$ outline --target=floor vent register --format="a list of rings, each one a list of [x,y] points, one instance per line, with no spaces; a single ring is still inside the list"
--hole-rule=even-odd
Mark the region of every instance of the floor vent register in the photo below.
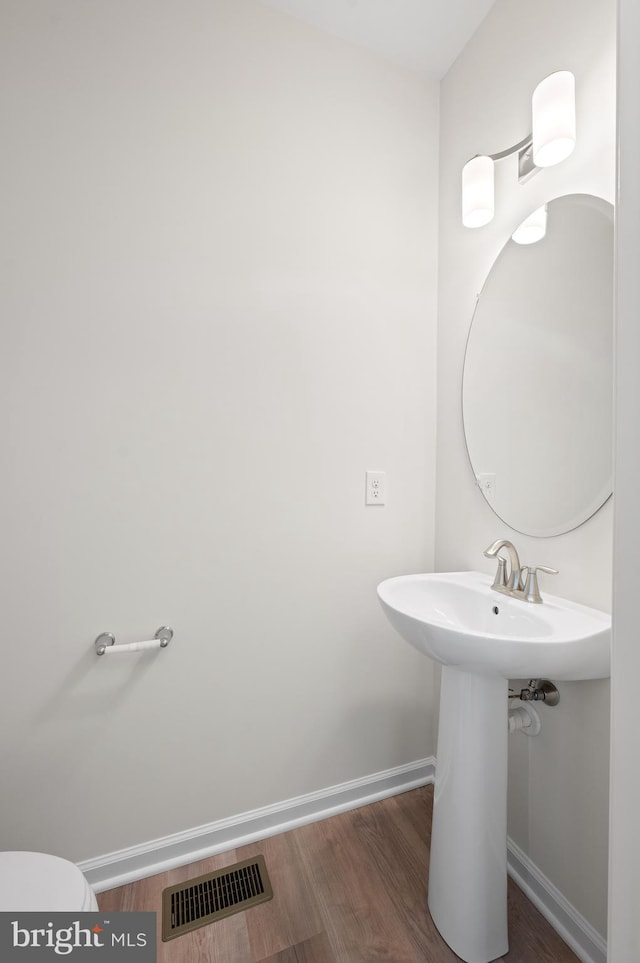
[[[271,899],[273,894],[265,863],[262,855],[164,889],[162,896],[162,940],[167,941]]]

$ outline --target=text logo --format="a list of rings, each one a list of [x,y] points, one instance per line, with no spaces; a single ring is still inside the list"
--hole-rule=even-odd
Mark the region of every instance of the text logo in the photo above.
[[[131,913],[116,912],[103,915],[99,913],[5,913],[0,913],[0,960],[4,963],[43,963],[49,960],[71,959],[72,963],[111,963],[156,963],[156,913],[141,912]]]

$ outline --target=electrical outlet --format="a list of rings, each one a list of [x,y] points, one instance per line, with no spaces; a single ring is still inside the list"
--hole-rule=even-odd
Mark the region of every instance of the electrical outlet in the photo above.
[[[385,505],[386,501],[386,473],[382,471],[366,471],[366,505]]]
[[[477,484],[486,499],[490,502],[495,498],[496,490],[496,473],[479,473],[476,478]]]

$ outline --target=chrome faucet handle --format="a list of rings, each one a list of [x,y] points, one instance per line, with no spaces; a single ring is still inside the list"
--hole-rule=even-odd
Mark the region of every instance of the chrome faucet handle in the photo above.
[[[495,557],[498,563],[498,567],[493,581],[492,588],[497,589],[502,589],[506,588],[507,583],[506,564],[508,560],[498,554]]]
[[[558,574],[558,570],[545,566],[540,566],[534,567],[527,565],[523,565],[521,570],[522,574],[522,589],[526,602],[541,603],[543,600],[540,594],[539,589],[537,575],[538,570],[547,574]],[[524,576],[525,569],[527,573],[526,580]]]
[[[508,580],[507,576],[506,565],[508,560],[504,557],[498,554],[499,548],[503,547],[503,541],[496,541],[485,550],[483,554],[488,558],[495,558],[498,564],[498,567],[491,588],[500,591],[506,592]]]

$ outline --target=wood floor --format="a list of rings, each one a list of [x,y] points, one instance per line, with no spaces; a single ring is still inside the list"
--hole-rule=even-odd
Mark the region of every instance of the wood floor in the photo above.
[[[158,915],[158,963],[425,963],[455,963],[459,959],[446,945],[434,927],[427,908],[429,841],[433,787],[428,786],[226,853],[98,895],[100,911],[156,911]],[[168,942],[161,943],[161,893],[165,887],[263,853],[274,892],[274,899]],[[574,963],[578,959],[516,886],[509,879],[509,952],[503,959],[509,963]]]

